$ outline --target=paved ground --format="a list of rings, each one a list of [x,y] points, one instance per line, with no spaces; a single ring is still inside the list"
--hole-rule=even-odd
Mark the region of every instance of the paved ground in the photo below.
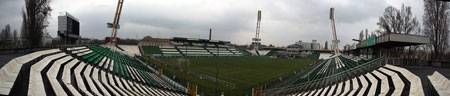
[[[437,71],[443,75],[447,78],[450,78],[450,69],[448,68],[439,68],[428,66],[420,66],[422,67],[406,68],[407,69],[413,73],[421,78],[423,88],[426,96],[432,96],[431,94],[432,86],[427,76],[433,74],[434,71]]]
[[[18,57],[31,53],[38,51],[50,49],[54,49],[52,48],[17,48],[15,49],[0,49],[0,68],[1,68],[7,63],[11,60],[17,57]]]
[[[19,57],[23,55],[27,54],[29,53],[17,53],[15,54],[0,54],[0,68],[1,68],[7,63],[11,60],[17,57]]]

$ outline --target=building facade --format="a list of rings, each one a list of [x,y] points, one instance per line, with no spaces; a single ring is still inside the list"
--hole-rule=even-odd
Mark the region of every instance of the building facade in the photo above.
[[[317,50],[322,49],[320,43],[317,43],[317,40],[312,40],[312,43],[308,42],[304,42],[301,40],[300,40],[294,44],[302,46],[301,50],[302,49],[308,49]]]
[[[60,38],[60,42],[63,44],[74,44],[81,38],[80,33],[80,23],[78,19],[66,12],[67,13],[61,14],[63,15],[58,16],[58,29],[57,33],[59,38]]]

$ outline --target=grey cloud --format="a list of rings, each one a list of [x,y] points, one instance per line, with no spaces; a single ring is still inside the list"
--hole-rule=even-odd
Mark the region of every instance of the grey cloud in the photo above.
[[[10,24],[13,30],[17,30],[16,29],[19,31],[21,27],[20,27],[22,23],[22,19],[21,14],[24,3],[24,1],[22,0],[0,0],[0,28],[4,28],[5,25]]]
[[[121,27],[117,36],[124,38],[134,38],[149,35],[156,37],[159,32],[159,37],[166,37],[180,36],[194,38],[207,38],[209,28],[213,28],[213,39],[230,41],[237,44],[250,44],[251,40],[255,35],[256,19],[257,10],[262,10],[262,14],[261,35],[263,44],[273,44],[283,46],[294,43],[299,40],[308,41],[315,39],[321,43],[332,40],[330,20],[329,19],[329,8],[334,7],[336,12],[335,14],[338,37],[341,41],[341,46],[352,43],[351,38],[358,38],[359,31],[364,28],[368,28],[370,31],[376,29],[377,18],[384,12],[384,8],[392,3],[376,0],[279,0],[191,0],[130,0],[132,1],[125,1],[120,23]],[[63,11],[67,11],[76,17],[81,20],[81,33],[82,37],[102,39],[110,35],[111,29],[106,28],[106,22],[112,22],[117,2],[109,0],[60,0],[53,1],[51,5],[54,10],[48,29],[52,36],[56,38],[57,22],[57,13]],[[4,22],[12,23],[17,22],[14,25],[20,26],[21,20],[20,15],[20,11],[23,5],[23,0],[0,0],[0,8],[3,9],[7,6],[15,4],[16,11],[5,10],[8,14],[4,13],[0,13],[1,19],[0,26],[4,26]],[[16,18],[16,21],[9,20],[9,18]]]

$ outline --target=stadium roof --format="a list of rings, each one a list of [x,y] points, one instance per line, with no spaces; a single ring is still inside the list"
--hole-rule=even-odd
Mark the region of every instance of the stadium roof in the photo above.
[[[404,34],[388,33],[390,34],[385,34],[375,37],[366,39],[368,40],[361,41],[358,45],[357,43],[357,48],[353,50],[368,48],[387,48],[400,47],[416,45],[428,44],[430,43],[430,39],[428,37],[424,36],[416,35]]]
[[[223,44],[230,43],[229,41],[225,41],[213,40],[202,39],[196,38],[190,38],[178,37],[174,37],[170,40],[173,41],[182,41],[195,42],[210,43],[218,43]]]
[[[140,42],[147,41],[148,42],[149,41],[162,42],[168,42],[169,40],[170,39],[158,38],[154,38],[150,36],[148,36],[144,37],[144,38],[140,40]]]

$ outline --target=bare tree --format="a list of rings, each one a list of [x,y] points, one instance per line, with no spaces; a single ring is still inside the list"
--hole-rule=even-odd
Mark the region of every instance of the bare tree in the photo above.
[[[7,26],[6,24],[4,31],[5,29],[5,33],[3,35],[4,40],[6,41],[10,40],[11,34],[10,29],[11,31],[10,26],[8,23]]]
[[[13,42],[12,45],[13,47],[17,47],[18,46],[17,42],[18,44],[17,34],[17,30],[14,30],[12,38]]]
[[[392,6],[388,6],[385,10],[384,15],[379,18],[379,22],[376,24],[380,27],[374,31],[379,35],[392,33],[403,34],[418,34],[420,31],[420,26],[418,21],[417,18],[412,16],[411,7],[409,6],[405,6],[403,3],[400,10]],[[401,55],[405,49],[404,47],[396,47],[398,48],[393,48],[390,53],[395,56],[396,55]],[[411,50],[415,50],[415,48],[409,47],[407,47],[412,54]]]
[[[0,32],[0,41],[3,41],[4,37],[5,31],[3,28]]]
[[[21,36],[22,47],[28,47],[29,45],[28,36],[30,36],[29,33],[26,28],[27,28],[27,26],[26,22],[28,22],[26,18],[25,12],[23,10],[22,15],[23,20],[22,24],[21,29],[21,34],[20,38]]]
[[[415,34],[419,33],[420,29],[419,23],[417,19],[417,18],[412,16],[411,7],[409,6],[402,5],[401,10],[399,10],[392,6],[387,6],[389,7],[385,8],[385,11],[382,17],[380,17],[379,21],[377,24],[379,27],[380,28],[375,31],[380,35],[386,33],[390,33],[409,34]]]
[[[11,32],[10,26],[11,25],[7,24],[4,29],[1,30],[0,35],[0,43],[1,43],[0,45],[4,48],[6,48],[10,46],[10,43],[9,45],[11,38],[10,39],[11,35],[11,34],[10,30]]]
[[[423,30],[424,34],[430,38],[431,42],[432,58],[439,60],[439,59],[443,59],[442,57],[449,44],[448,45],[449,29],[449,14],[448,9],[449,11],[449,6],[448,4],[444,2],[440,2],[433,0],[424,0],[424,5],[423,26],[424,26]]]
[[[6,45],[6,36],[5,38],[6,30],[4,29],[2,29],[0,33],[0,47],[5,47]]]
[[[25,0],[25,9],[27,10],[23,10],[22,15],[23,17],[22,34],[25,40],[27,41],[25,45],[30,45],[30,47],[38,47],[41,45],[42,39],[43,31],[48,25],[48,24],[47,20],[50,15],[51,10],[52,10],[50,6],[49,7],[50,0]]]
[[[360,33],[359,36],[360,34],[359,39],[360,41],[364,40],[364,33],[362,29]]]
[[[365,34],[366,41],[367,40],[369,36],[368,35],[368,29],[366,27],[365,32],[366,36]]]
[[[0,33],[0,48],[5,48],[7,46],[6,41],[4,38],[5,38],[5,35],[4,34],[6,33],[5,29],[2,29]]]

